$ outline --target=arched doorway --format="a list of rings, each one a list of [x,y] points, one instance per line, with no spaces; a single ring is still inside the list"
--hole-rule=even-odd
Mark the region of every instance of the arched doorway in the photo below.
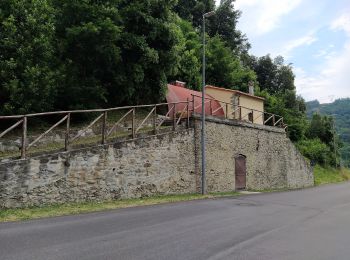
[[[235,157],[235,189],[238,190],[246,189],[246,156],[239,154],[239,155]]]

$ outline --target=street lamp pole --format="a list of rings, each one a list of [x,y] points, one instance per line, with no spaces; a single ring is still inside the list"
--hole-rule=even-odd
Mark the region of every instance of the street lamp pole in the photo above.
[[[213,11],[203,14],[203,50],[202,71],[202,122],[201,141],[202,167],[202,183],[201,192],[203,195],[206,194],[206,163],[205,144],[205,88],[206,84],[205,75],[206,69],[205,71],[206,61],[206,48],[205,31],[205,19],[209,17],[214,15],[216,13]]]

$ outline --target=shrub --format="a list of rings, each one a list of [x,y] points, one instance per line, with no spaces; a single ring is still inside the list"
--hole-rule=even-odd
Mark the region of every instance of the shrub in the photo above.
[[[327,145],[321,142],[320,139],[308,139],[306,140],[298,141],[297,146],[302,154],[313,162],[318,163],[322,165],[327,165],[331,162],[332,156],[330,149]]]

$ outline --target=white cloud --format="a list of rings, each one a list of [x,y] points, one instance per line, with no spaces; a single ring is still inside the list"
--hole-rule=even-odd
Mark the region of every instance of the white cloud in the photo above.
[[[350,35],[350,14],[343,14],[338,18],[334,20],[331,24],[330,28],[333,30],[341,30],[345,31],[348,35],[349,37]]]
[[[289,58],[292,51],[297,48],[304,46],[308,46],[317,41],[317,39],[312,32],[307,35],[293,40],[286,44],[280,55],[284,56],[285,58]]]
[[[237,0],[236,4],[236,8],[243,11],[245,17],[244,18],[242,24],[243,30],[249,34],[253,33],[257,35],[266,33],[271,31],[279,26],[282,17],[286,15],[296,8],[303,0]]]
[[[308,100],[318,99],[321,102],[332,102],[334,98],[350,97],[350,75],[349,71],[350,63],[350,40],[345,46],[343,50],[336,56],[331,59],[326,60],[325,64],[322,66],[323,68],[319,74],[315,76],[306,75],[308,74],[301,68],[295,69],[296,77],[296,84],[298,92]]]
[[[349,71],[350,65],[350,15],[346,13],[336,18],[330,25],[331,30],[341,30],[345,32],[347,36],[347,40],[344,45],[343,49],[336,53],[333,51],[328,51],[335,47],[330,44],[328,50],[320,51],[318,55],[320,57],[324,56],[325,60],[324,64],[321,64],[323,68],[317,76],[310,76],[303,70],[299,68],[295,70],[296,74],[296,84],[298,92],[304,96],[308,101],[316,98],[321,102],[332,102],[334,98],[350,97],[350,75]]]

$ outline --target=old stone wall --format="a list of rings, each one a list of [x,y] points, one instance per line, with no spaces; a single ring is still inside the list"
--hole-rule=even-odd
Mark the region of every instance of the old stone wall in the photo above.
[[[246,156],[247,178],[247,189],[259,190],[270,189],[293,188],[299,188],[313,186],[314,183],[312,169],[286,135],[284,130],[276,127],[262,126],[235,120],[224,120],[212,117],[207,117],[206,124],[206,150],[207,172],[207,183],[208,191],[213,192],[231,191],[235,189],[235,157],[241,154]],[[197,117],[196,124],[196,146],[198,150],[200,146],[200,124],[199,117]]]
[[[192,193],[196,192],[198,184],[195,173],[195,160],[193,130],[185,130],[180,132],[151,137],[125,142],[51,155],[16,161],[0,164],[0,208],[18,207],[58,203],[95,200],[94,201],[122,198],[132,198],[157,194],[167,194]]]
[[[201,184],[200,179],[201,172],[200,125],[199,116],[194,116],[191,129],[142,138],[111,144],[81,149],[69,152],[45,155],[23,160],[18,160],[0,163],[0,208],[7,208],[69,202],[88,201],[96,201],[123,198],[131,198],[161,194],[199,193]],[[231,120],[224,120],[208,116],[206,123],[207,185],[208,192],[222,192],[235,190],[235,157],[240,154],[246,156],[247,174],[247,188],[256,190],[286,188],[297,188],[313,186],[313,176],[311,168],[287,137],[282,129]]]

